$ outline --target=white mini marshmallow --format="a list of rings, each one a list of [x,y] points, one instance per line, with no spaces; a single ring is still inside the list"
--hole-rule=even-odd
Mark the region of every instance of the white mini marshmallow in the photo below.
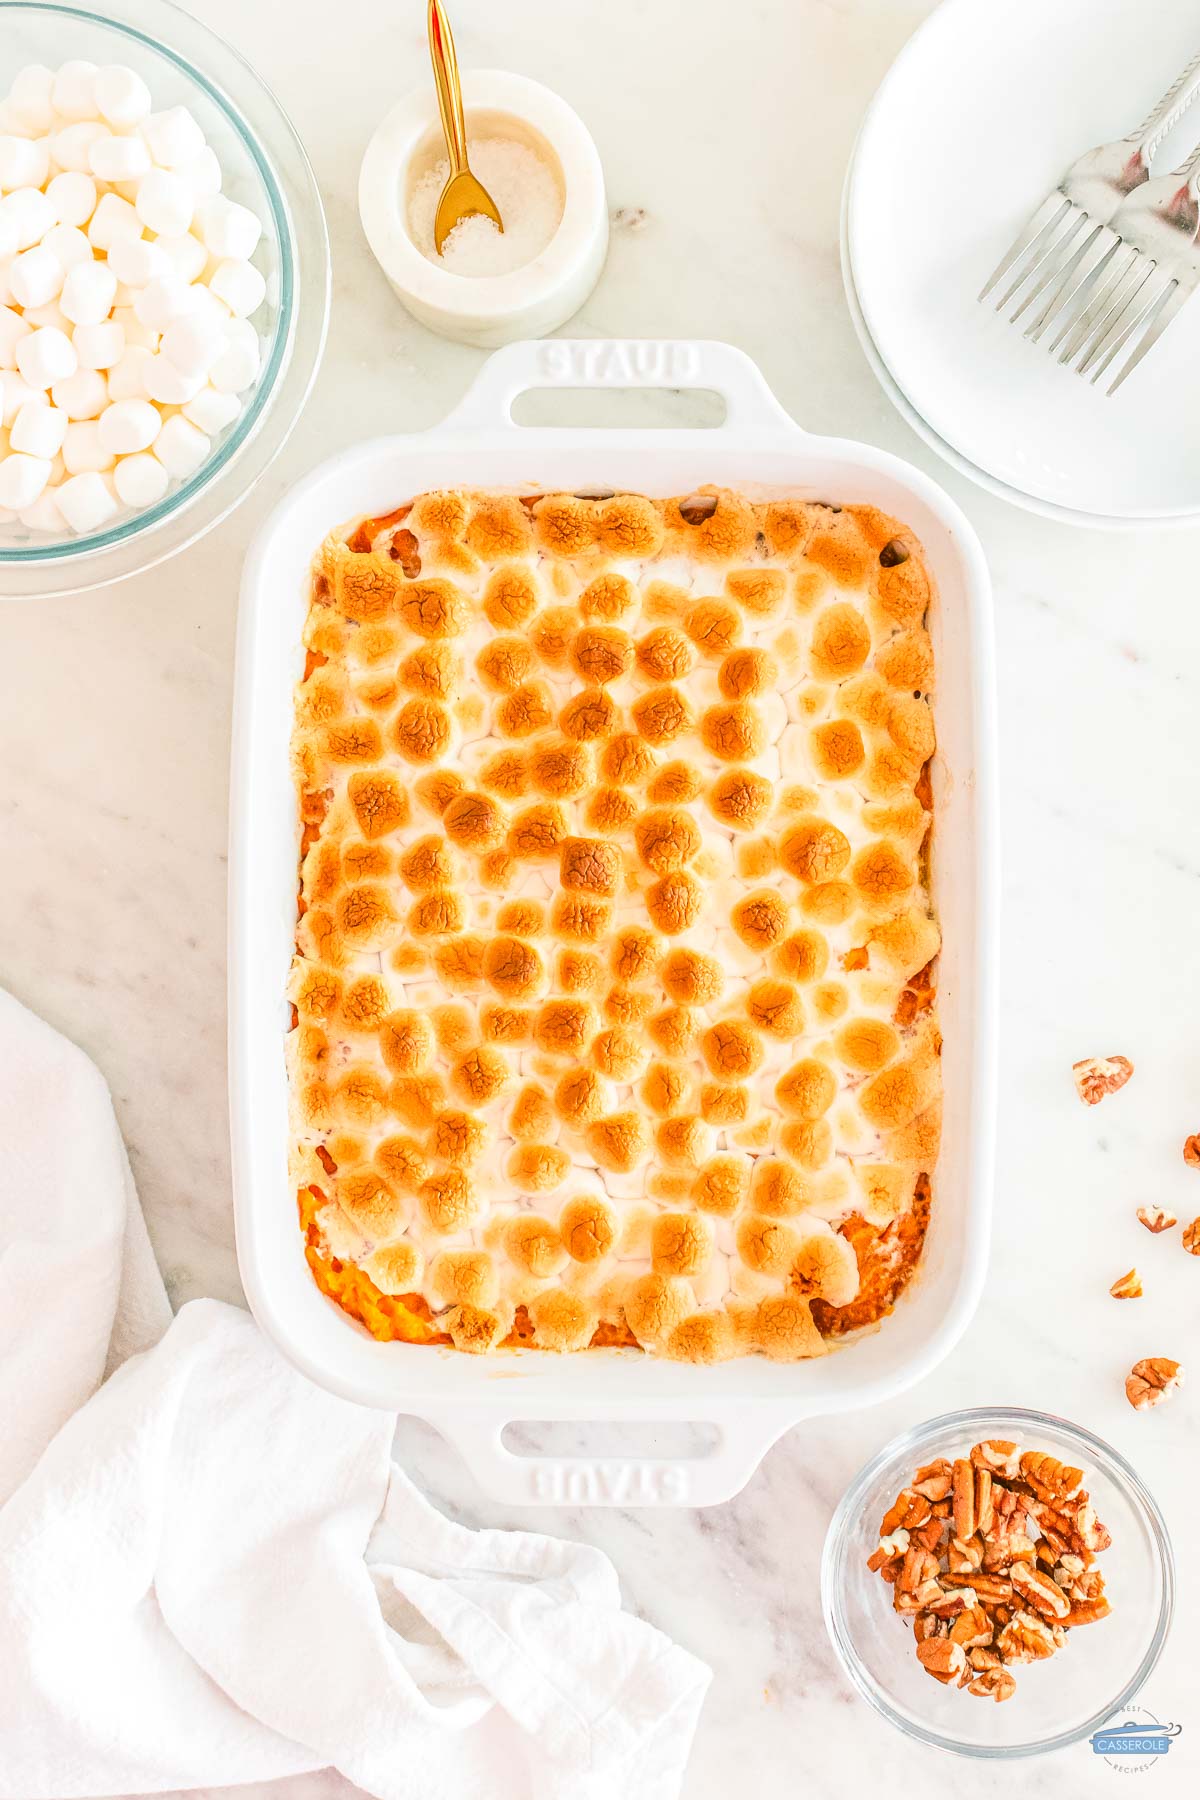
[[[76,227],[84,226],[94,213],[97,202],[97,191],[95,182],[90,174],[80,171],[65,171],[54,176],[46,188],[46,196],[54,208],[58,224]]]
[[[61,535],[65,529],[65,521],[58,506],[54,488],[47,485],[32,506],[21,509],[20,515],[21,521],[28,529],[48,534]]]
[[[73,331],[73,324],[62,311],[58,300],[54,299],[39,306],[26,308],[23,315],[27,323],[34,328],[51,326],[70,337]]]
[[[96,111],[96,97],[95,78],[98,72],[97,65],[89,61],[77,59],[62,64],[53,80],[51,97],[55,112],[68,119],[81,120],[94,118]]]
[[[143,288],[155,279],[171,272],[174,266],[171,259],[158,243],[140,237],[135,239],[123,239],[113,246],[108,258],[109,265],[120,282],[134,289]]]
[[[174,320],[184,316],[193,309],[195,302],[191,286],[173,272],[150,282],[138,295],[134,303],[134,312],[143,324],[161,332]]]
[[[18,341],[29,333],[31,328],[21,315],[6,305],[0,305],[0,370],[10,370],[16,368],[15,351]]]
[[[84,232],[72,224],[61,223],[50,228],[41,241],[43,246],[53,253],[66,272],[81,262],[93,261],[93,249]]]
[[[34,504],[45,487],[50,474],[51,464],[49,459],[14,453],[0,459],[0,505],[16,511]]]
[[[136,203],[137,216],[145,227],[161,236],[176,236],[187,232],[194,216],[195,198],[193,191],[182,176],[162,168],[152,168],[140,183]]]
[[[149,397],[164,406],[182,406],[192,399],[206,383],[204,375],[188,375],[181,371],[167,358],[160,353],[152,356],[144,367],[143,376]]]
[[[107,319],[113,305],[117,284],[116,277],[106,264],[94,261],[90,263],[80,263],[69,271],[63,284],[60,302],[63,311],[73,324],[96,324]]]
[[[180,171],[199,200],[206,199],[220,192],[222,181],[222,171],[216,155],[212,148],[206,144],[196,157],[187,163]]]
[[[92,118],[62,127],[51,139],[50,148],[54,161],[61,170],[82,173],[90,173],[92,153],[96,145],[112,136],[106,126]]]
[[[78,359],[72,342],[63,332],[53,327],[36,328],[17,342],[15,354],[17,368],[24,380],[35,389],[47,390],[56,383],[67,379],[77,371]]]
[[[234,320],[231,324],[224,349],[209,371],[209,380],[214,388],[223,393],[240,394],[252,385],[258,374],[260,363],[260,352],[257,335],[245,321]]]
[[[146,370],[153,360],[152,352],[140,345],[127,345],[124,354],[108,371],[108,389],[110,402],[147,398],[149,391],[146,384]]]
[[[109,397],[106,377],[99,370],[79,368],[73,376],[55,384],[50,391],[53,404],[65,411],[71,421],[95,420],[108,405]]]
[[[182,408],[183,415],[210,437],[216,436],[237,418],[243,409],[241,403],[234,394],[221,393],[208,384]]]
[[[160,352],[184,374],[190,376],[205,376],[224,349],[225,335],[219,326],[201,311],[197,310],[169,323],[162,334]]]
[[[81,369],[108,370],[120,361],[127,349],[123,327],[110,319],[98,323],[77,325],[73,331],[72,338]]]
[[[137,125],[149,116],[152,104],[150,92],[142,78],[134,71],[122,65],[110,65],[99,70],[95,78],[94,89],[96,104],[101,116],[114,126],[123,129]]]
[[[150,172],[152,165],[149,150],[143,139],[138,136],[110,136],[93,142],[89,154],[89,164],[93,175],[99,180],[111,183],[137,181]]]
[[[111,404],[100,416],[98,423],[99,438],[103,447],[118,456],[132,454],[148,449],[158,436],[163,423],[159,409],[148,400],[128,399]]]
[[[218,261],[229,259],[246,261],[252,256],[262,236],[262,223],[252,211],[218,194],[204,201],[198,210],[197,229],[207,250]]]
[[[0,189],[8,191],[25,187],[40,188],[47,178],[49,170],[49,149],[44,139],[34,139],[4,134],[0,139]]]
[[[5,194],[0,201],[0,235],[4,234],[6,222],[12,229],[13,251],[19,252],[39,242],[56,222],[53,206],[45,194],[37,187],[22,187]]]
[[[133,205],[110,191],[101,197],[88,225],[87,234],[95,249],[108,253],[119,240],[131,238],[136,239],[142,235],[142,223]]]
[[[142,508],[152,505],[163,497],[169,485],[170,477],[163,465],[154,455],[139,453],[119,459],[113,474],[113,481],[120,499],[129,507]]]
[[[114,307],[112,322],[120,325],[125,334],[127,348],[136,346],[152,352],[157,350],[160,338],[159,330],[143,325],[132,307]]]
[[[78,534],[96,530],[111,520],[119,510],[119,501],[102,474],[95,472],[74,475],[56,490],[57,503],[70,528]]]
[[[99,434],[98,422],[94,419],[70,422],[65,435],[62,454],[66,469],[72,475],[88,472],[105,472],[113,466],[114,458],[112,453],[104,447]]]
[[[12,81],[7,103],[14,116],[31,131],[44,134],[53,123],[54,113],[52,94],[55,73],[44,65],[32,64],[21,69]]]
[[[51,461],[62,448],[69,421],[66,413],[60,407],[38,400],[25,403],[17,413],[10,430],[10,443],[13,450]]]
[[[169,260],[176,273],[189,283],[198,281],[208,263],[208,253],[198,238],[189,233],[174,235],[160,235],[156,241],[156,246]]]
[[[46,392],[32,388],[16,370],[0,371],[0,426],[10,426],[23,406],[29,403],[48,404]]]
[[[176,478],[186,478],[201,466],[210,453],[211,446],[209,437],[181,414],[175,414],[164,422],[153,447],[153,452],[170,475]]]
[[[172,170],[183,168],[195,160],[206,146],[203,130],[190,112],[182,106],[177,106],[159,113],[151,113],[142,124],[141,128],[155,162],[161,169]]]
[[[63,285],[65,271],[62,264],[44,242],[20,253],[12,262],[9,273],[9,285],[15,300],[24,308],[41,306],[57,297]]]
[[[211,276],[209,286],[237,317],[243,318],[254,312],[265,298],[266,284],[261,272],[250,262],[235,260],[227,260],[221,262]]]

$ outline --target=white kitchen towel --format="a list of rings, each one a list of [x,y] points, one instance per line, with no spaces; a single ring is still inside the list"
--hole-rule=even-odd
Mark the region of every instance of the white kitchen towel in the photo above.
[[[82,1053],[0,993],[0,1086],[6,1153],[0,1159],[0,1798],[53,1800],[240,1784],[333,1766],[379,1800],[427,1800],[431,1791],[469,1800],[665,1800],[677,1793],[710,1671],[650,1626],[622,1612],[614,1568],[597,1550],[529,1533],[466,1530],[437,1514],[390,1459],[393,1418],[330,1396],[290,1368],[242,1311],[211,1301],[189,1303],[171,1323],[104,1083]]]

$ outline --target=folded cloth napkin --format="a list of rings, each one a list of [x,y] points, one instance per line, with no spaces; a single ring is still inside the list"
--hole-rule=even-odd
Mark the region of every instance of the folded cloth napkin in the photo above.
[[[54,1800],[248,1783],[332,1766],[380,1800],[427,1800],[432,1791],[472,1800],[670,1800],[678,1788],[710,1671],[650,1626],[622,1612],[614,1568],[598,1550],[530,1533],[466,1530],[436,1513],[389,1458],[394,1419],[325,1394],[286,1364],[242,1311],[196,1300],[171,1321],[104,1082],[83,1054],[0,993],[0,1089],[6,1133],[0,1188],[0,1798]]]

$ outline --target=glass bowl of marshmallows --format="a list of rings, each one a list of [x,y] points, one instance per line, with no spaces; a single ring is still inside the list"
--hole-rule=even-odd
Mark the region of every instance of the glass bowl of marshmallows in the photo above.
[[[166,0],[106,0],[104,13],[32,0],[0,0],[0,596],[47,595],[96,586],[149,567],[203,534],[241,499],[286,441],[309,392],[323,349],[329,306],[329,249],[319,193],[304,151],[274,97],[233,50]]]

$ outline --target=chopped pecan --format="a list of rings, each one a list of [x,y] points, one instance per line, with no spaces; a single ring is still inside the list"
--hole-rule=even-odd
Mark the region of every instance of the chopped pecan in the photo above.
[[[931,1515],[931,1506],[925,1496],[917,1494],[910,1488],[905,1488],[881,1520],[880,1531],[881,1538],[900,1528],[909,1530],[926,1522]]]
[[[1060,1509],[1080,1493],[1083,1480],[1083,1470],[1064,1464],[1051,1456],[1037,1452],[1025,1452],[1020,1459],[1020,1474],[1037,1497],[1044,1503]]]
[[[1170,1359],[1159,1357],[1140,1359],[1133,1367],[1125,1382],[1125,1392],[1131,1406],[1136,1410],[1145,1410],[1163,1403],[1183,1384],[1184,1372],[1180,1364]]]
[[[1016,1689],[1016,1682],[1011,1672],[1002,1666],[987,1668],[972,1678],[967,1684],[967,1691],[973,1695],[993,1699],[996,1703],[1001,1703],[1011,1698]]]
[[[943,1501],[951,1492],[951,1463],[944,1458],[938,1461],[919,1469],[911,1485],[913,1490],[933,1503]]]
[[[913,1620],[914,1635],[918,1643],[928,1638],[947,1635],[949,1627],[947,1622],[929,1611],[916,1614]]]
[[[1002,1667],[1001,1659],[991,1647],[979,1647],[969,1650],[968,1655],[968,1661],[971,1667],[978,1671]]]
[[[1051,1626],[1039,1615],[1026,1611],[1017,1611],[996,1640],[996,1646],[1005,1663],[1041,1660],[1051,1656],[1057,1647]]]
[[[982,1539],[977,1533],[965,1540],[952,1536],[948,1550],[948,1566],[951,1573],[959,1575],[970,1575],[981,1569],[984,1552],[984,1544]]]
[[[1200,1256],[1200,1215],[1185,1226],[1182,1235],[1183,1248],[1191,1254]]]
[[[1122,1055],[1103,1058],[1088,1058],[1074,1064],[1072,1070],[1078,1095],[1085,1104],[1095,1105],[1107,1095],[1117,1091],[1128,1082],[1134,1071],[1133,1064]]]
[[[965,1540],[973,1536],[976,1528],[975,1489],[975,1469],[969,1460],[961,1459],[954,1462],[952,1472],[952,1496],[954,1532],[959,1539]]]
[[[1136,1216],[1141,1224],[1150,1232],[1157,1234],[1172,1228],[1177,1222],[1177,1217],[1160,1206],[1138,1206]]]
[[[961,1644],[965,1650],[990,1645],[993,1634],[992,1625],[984,1608],[978,1602],[965,1608],[954,1618],[949,1631],[950,1641]]]
[[[1060,1623],[1068,1629],[1076,1626],[1095,1622],[1109,1615],[1111,1607],[1106,1597],[1100,1594],[1097,1598],[1075,1602]]]
[[[879,1551],[884,1553],[887,1559],[903,1557],[909,1548],[910,1540],[910,1534],[907,1530],[900,1528],[888,1535],[880,1538]]]
[[[926,1672],[945,1685],[959,1681],[968,1668],[966,1654],[961,1645],[943,1637],[928,1637],[917,1644],[917,1656]]]
[[[1200,1165],[1200,1133],[1189,1135],[1185,1140],[1183,1147],[1183,1157],[1186,1163],[1193,1166]]]
[[[1114,1282],[1110,1287],[1109,1292],[1111,1296],[1120,1299],[1143,1297],[1143,1285],[1135,1267]]]
[[[1060,1621],[1071,1611],[1070,1601],[1053,1579],[1028,1563],[1018,1561],[1011,1570],[1011,1579],[1015,1591],[1026,1603],[1042,1614]]]
[[[970,1452],[970,1460],[979,1467],[987,1468],[994,1476],[1003,1479],[1016,1480],[1020,1473],[1020,1452],[1017,1444],[1004,1440],[986,1440],[975,1445]]]

